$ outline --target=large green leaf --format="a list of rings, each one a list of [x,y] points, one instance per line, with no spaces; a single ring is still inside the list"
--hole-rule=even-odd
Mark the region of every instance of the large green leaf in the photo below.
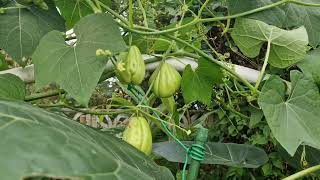
[[[1,138],[0,145],[0,169],[1,179],[12,180],[18,180],[33,176],[57,177],[69,179],[77,179],[81,180],[88,179],[92,180],[111,179],[162,179],[166,180],[173,179],[171,172],[166,168],[158,166],[150,159],[132,146],[117,138],[109,134],[100,132],[63,117],[48,112],[25,103],[0,100],[0,134]]]
[[[190,65],[186,66],[186,67],[183,73],[182,82],[181,84],[183,96],[186,103],[188,103],[194,101],[199,101],[207,105],[211,105],[212,89],[214,83],[218,83],[221,82],[222,78],[223,75],[219,66],[202,58],[203,59],[199,59],[199,67],[195,70],[197,71],[193,71]]]
[[[25,61],[26,59],[31,57],[41,38],[47,33],[53,30],[65,31],[64,21],[62,17],[58,13],[54,4],[51,0],[47,1],[50,10],[43,10],[39,8],[34,6],[26,8],[13,9],[7,10],[4,14],[0,14],[0,49],[3,49],[9,54],[21,65],[24,66],[26,62]],[[5,6],[15,6],[15,3],[10,3]]]
[[[286,28],[299,27],[304,26],[308,33],[310,46],[311,45],[315,47],[320,44],[320,33],[319,35],[320,27],[320,9],[317,7],[304,6],[290,3],[286,4],[278,7],[276,7],[247,16],[246,17],[255,19],[263,21],[271,25],[274,25],[282,28]],[[270,4],[280,0],[254,0],[256,1],[248,0],[228,0],[228,5],[230,14],[234,14],[244,12]],[[307,3],[320,3],[320,0],[298,0]]]
[[[303,162],[301,162],[303,155],[304,157],[304,159],[307,164],[308,167],[315,166],[320,164],[320,151],[317,149],[313,148],[309,146],[300,146],[297,150],[293,157],[288,154],[283,148],[279,147],[278,150],[279,154],[286,160],[288,164],[295,168],[303,170]]]
[[[280,27],[282,27],[285,20],[285,12],[279,7],[275,7],[268,10],[262,11],[258,13],[253,14],[246,16],[248,18],[255,19],[263,21],[268,24],[274,25]],[[227,0],[228,8],[229,12],[231,15],[244,12],[264,6],[273,3],[273,0],[253,0],[255,1],[249,0]]]
[[[100,58],[96,56],[96,50],[101,48],[115,53],[126,50],[126,46],[122,38],[118,27],[111,16],[107,14],[97,14],[87,16],[79,21],[74,28],[74,31],[77,36],[77,42],[75,46],[67,46],[61,33],[57,31],[53,31],[44,36],[36,50],[33,56],[33,60],[35,65],[36,85],[37,87],[41,87],[48,84],[48,83],[55,82],[68,92],[73,97],[83,105],[87,105],[89,99],[105,67],[107,59],[105,58]]]
[[[65,18],[67,27],[70,28],[72,28],[81,18],[86,16],[86,15],[94,13],[94,12],[92,9],[85,0],[56,0],[55,2],[57,7],[58,7],[63,17]],[[98,0],[101,2],[107,5],[109,5],[111,0]]]
[[[289,97],[286,97],[286,87],[284,82],[277,76],[273,76],[269,79],[267,81],[263,87],[259,97],[258,102],[263,111],[269,126],[273,134],[282,146],[286,149],[289,154],[293,156],[300,144],[305,144],[316,148],[320,148],[320,123],[319,119],[320,115],[320,97],[318,88],[311,77],[305,77],[302,73],[295,71],[291,71],[291,85]]]
[[[281,68],[284,68],[294,64],[302,59],[306,53],[308,42],[308,36],[304,26],[297,29],[287,31],[267,24],[261,21],[250,19],[244,18],[242,19],[237,19],[232,32],[231,35],[234,40],[236,44],[245,55],[251,58],[253,58],[259,55],[262,45],[267,42],[271,42],[271,46],[269,58],[269,63],[273,66]]]
[[[26,92],[26,87],[24,82],[18,77],[12,74],[0,74],[0,98],[24,100]]]
[[[203,164],[218,164],[230,166],[252,168],[256,168],[266,163],[268,160],[267,154],[261,149],[250,145],[241,144],[225,143],[219,143],[207,142],[205,146],[206,148],[205,153],[205,157],[203,161],[200,162]],[[163,157],[172,162],[179,162],[183,163],[186,157],[186,153],[184,149],[178,144],[174,142],[163,142],[159,143],[155,143],[153,146],[153,151],[154,153]],[[190,147],[194,142],[190,141],[183,141],[184,144]]]
[[[303,71],[304,74],[308,76],[312,76],[314,80],[320,88],[320,73],[319,68],[320,70],[320,49],[316,49],[307,53],[307,54],[304,59],[297,64],[299,68]]]

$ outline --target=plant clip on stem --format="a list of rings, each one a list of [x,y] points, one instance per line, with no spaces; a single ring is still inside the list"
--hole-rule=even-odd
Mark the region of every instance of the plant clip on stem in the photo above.
[[[208,131],[206,128],[199,128],[197,134],[196,139],[196,143],[191,145],[191,147],[188,147],[181,142],[168,128],[166,123],[162,121],[160,121],[161,124],[163,128],[166,132],[168,134],[186,151],[186,156],[183,168],[182,180],[185,180],[186,169],[188,162],[189,157],[191,157],[191,161],[188,174],[188,180],[196,180],[198,175],[200,166],[200,162],[205,159],[205,142],[207,141]],[[143,100],[143,93],[138,90],[133,84],[129,84],[127,88],[135,97],[137,99],[143,102],[144,106],[148,104]],[[153,114],[158,118],[156,119],[161,119],[159,115],[156,111],[152,110]]]

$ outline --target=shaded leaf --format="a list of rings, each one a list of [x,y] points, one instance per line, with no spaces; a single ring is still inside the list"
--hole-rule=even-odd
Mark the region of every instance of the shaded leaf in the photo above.
[[[0,71],[7,70],[8,68],[8,64],[6,60],[5,59],[5,55],[0,52]]]
[[[274,26],[271,26],[261,21],[249,19],[237,19],[232,32],[231,35],[236,44],[245,55],[251,58],[257,57],[259,54],[263,44],[267,42],[271,42],[271,46],[269,58],[269,63],[275,67],[284,68],[294,64],[302,59],[306,53],[308,42],[308,36],[306,31],[304,27],[288,31],[280,29]]]
[[[261,121],[263,117],[263,113],[262,111],[255,108],[250,108],[250,113],[251,113],[250,115],[249,128],[253,128],[257,126],[256,125],[260,122],[261,122]]]
[[[205,146],[206,147],[205,154],[205,159],[200,163],[205,164],[218,164],[237,167],[256,168],[266,163],[268,159],[267,155],[262,149],[249,145],[241,144],[225,143],[221,143],[207,142]],[[178,162],[182,163],[185,161],[186,153],[184,149],[178,144],[174,142],[163,142],[159,143],[153,143],[153,152],[158,155],[163,157],[172,162]],[[181,142],[189,147],[195,142],[192,141],[183,141]]]
[[[297,150],[293,157],[288,154],[284,149],[280,147],[278,148],[279,150],[280,155],[288,162],[288,164],[295,168],[303,170],[304,168],[302,165],[303,162],[301,162],[301,157],[303,157],[303,153],[304,147],[302,146],[300,146]],[[309,167],[319,165],[320,163],[320,150],[313,148],[309,146],[305,146],[305,161],[307,162],[307,166]]]
[[[319,70],[320,68],[320,49],[314,49],[316,50],[309,51],[303,60],[301,61],[297,64],[300,69],[302,70],[305,75],[313,77],[314,81],[316,82],[319,87],[320,85],[320,74]]]
[[[42,39],[33,56],[33,60],[35,65],[36,85],[38,88],[53,82],[57,83],[73,97],[83,105],[87,105],[92,92],[97,84],[107,62],[107,58],[96,57],[96,50],[101,48],[102,49],[109,50],[113,53],[115,53],[126,50],[126,46],[120,34],[118,27],[111,16],[107,14],[97,14],[87,16],[79,21],[73,30],[77,36],[77,42],[75,46],[67,46],[61,33],[57,31],[53,31],[49,33]]]
[[[52,0],[46,0],[50,10],[43,10],[37,7],[33,6],[27,8],[23,8],[6,10],[6,13],[0,15],[0,49],[4,49],[9,55],[21,65],[23,66],[27,63],[25,60],[31,57],[39,42],[42,37],[47,33],[53,30],[56,30],[64,32],[65,30],[64,21],[57,11],[55,6]],[[15,3],[10,3],[6,6],[15,6]]]
[[[24,100],[26,93],[26,87],[24,82],[18,77],[12,74],[0,74],[0,98],[13,99]]]
[[[167,168],[156,165],[153,161],[130,145],[119,139],[109,134],[98,131],[69,119],[48,112],[25,103],[10,101],[4,101],[0,100],[0,136],[3,138],[0,142],[0,173],[2,179],[19,180],[28,177],[36,175],[51,177],[69,177],[66,179],[88,179],[92,180],[105,179],[162,179],[166,180],[173,179],[171,172]]]
[[[263,21],[270,25],[274,25],[278,27],[287,29],[292,28],[304,26],[308,33],[310,46],[311,45],[315,47],[320,44],[320,34],[318,33],[320,30],[320,10],[318,7],[304,6],[291,3],[287,3],[280,6],[274,7],[263,11],[246,16],[246,17]],[[278,0],[254,0],[256,1],[248,0],[228,0],[228,7],[230,14],[235,14],[247,11],[261,7],[273,3],[280,1]],[[303,0],[303,2],[310,3],[319,3],[319,0]]]
[[[286,87],[284,82],[277,76],[273,76],[269,78],[263,87],[259,97],[258,102],[263,111],[269,126],[274,136],[281,145],[286,149],[289,154],[293,156],[300,144],[305,144],[316,148],[320,148],[320,129],[314,127],[320,127],[320,123],[319,119],[320,115],[320,98],[319,91],[312,78],[304,76],[301,72],[293,71],[291,73],[291,91],[288,98],[286,96]]]
[[[203,59],[199,59],[199,65],[195,72],[193,71],[190,65],[186,66],[186,67],[183,73],[182,82],[181,84],[183,96],[186,103],[188,103],[194,101],[199,101],[207,105],[211,105],[212,90],[214,83],[220,83],[222,80],[223,75],[221,70],[219,66],[202,58]]]
[[[268,24],[273,25],[278,27],[282,27],[285,20],[285,13],[281,8],[277,6],[278,7],[271,8],[267,10],[245,16],[247,18],[253,19],[260,20]],[[232,15],[248,11],[264,6],[268,5],[273,3],[274,0],[254,0],[256,1],[248,0],[227,0],[228,9],[230,14]]]
[[[90,14],[93,14],[94,12],[92,9],[85,0],[55,0],[56,5],[59,9],[62,15],[66,21],[66,24],[68,28],[72,28],[80,19]],[[110,0],[98,0],[107,5],[110,5]]]

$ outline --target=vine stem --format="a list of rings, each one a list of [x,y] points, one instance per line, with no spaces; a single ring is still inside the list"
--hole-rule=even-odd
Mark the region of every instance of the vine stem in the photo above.
[[[87,3],[91,8],[94,12],[95,13],[100,13],[103,12],[99,9],[97,7],[91,0],[86,0]]]
[[[208,60],[216,64],[237,78],[242,82],[248,87],[251,89],[249,90],[254,90],[254,87],[246,80],[241,77],[232,69],[228,67],[223,63],[213,58],[201,50],[192,45],[185,41],[179,38],[177,38],[173,36],[167,34],[163,36],[165,36],[187,46],[191,48],[198,53],[203,57]]]
[[[100,10],[98,11],[101,11],[101,7],[99,1],[100,0],[94,0],[97,8]]]
[[[260,72],[259,76],[255,85],[255,90],[258,90],[260,84],[264,75],[264,73],[268,64],[269,57],[270,53],[271,45],[271,40],[268,40],[267,49],[267,50],[264,61],[263,66]]]
[[[65,91],[60,89],[56,90],[54,90],[42,93],[38,93],[30,95],[25,97],[25,101],[32,101],[40,99],[54,96],[65,93]]]
[[[29,8],[27,6],[19,5],[15,7],[2,7],[0,8],[1,10],[5,10],[18,9]]]
[[[132,28],[134,27],[133,20],[133,0],[129,0],[129,27]]]
[[[36,106],[43,108],[61,107],[67,108],[75,111],[80,112],[87,114],[98,115],[107,115],[118,114],[131,112],[136,110],[131,109],[119,110],[108,111],[104,110],[97,110],[83,109],[74,107],[63,103],[58,103],[60,104],[36,104]]]
[[[157,35],[169,33],[174,32],[179,30],[196,24],[200,22],[204,23],[205,22],[211,22],[225,20],[232,19],[245,16],[248,15],[262,11],[276,7],[286,3],[291,3],[300,5],[304,6],[308,6],[319,7],[320,5],[320,4],[300,2],[295,0],[282,0],[277,2],[264,6],[254,9],[244,12],[232,15],[226,16],[217,17],[201,19],[202,18],[197,17],[192,21],[188,23],[182,25],[178,27],[173,28],[160,31],[159,30],[149,31],[148,32],[142,31],[138,31],[137,29],[136,33],[144,35]],[[121,20],[122,22],[127,24],[126,20],[120,15],[104,4],[100,2],[101,6],[103,6],[106,10],[107,11],[117,18]],[[134,26],[137,27],[139,26]]]
[[[306,6],[319,7],[320,7],[320,4],[318,3],[310,3],[302,2],[294,0],[289,0],[289,2],[294,4]]]
[[[198,17],[200,18],[204,9],[205,9],[207,5],[210,1],[211,0],[206,0],[202,5],[198,13]]]
[[[143,17],[144,26],[147,27],[148,27],[148,23],[146,13],[142,3],[141,0],[137,0],[137,1],[139,5],[139,7],[142,13]]]
[[[231,19],[244,16],[251,14],[269,9],[287,3],[297,3],[296,1],[290,0],[283,0],[276,2],[262,7],[251,10],[245,12],[227,16],[216,17],[210,18],[201,19],[200,17],[195,17],[194,20],[181,26],[165,30],[160,31],[158,30],[146,32],[144,31],[136,31],[136,33],[144,35],[154,35],[165,34],[177,31],[184,28],[200,23],[210,22],[224,20]],[[300,4],[300,5],[309,6],[314,6],[319,4],[302,3],[304,4]],[[109,11],[108,8],[107,11]],[[139,26],[134,26],[137,27]]]
[[[208,60],[216,64],[234,76],[246,85],[250,90],[254,91],[255,89],[249,82],[240,76],[232,69],[228,67],[223,63],[213,58],[201,50],[192,45],[185,41],[181,39],[168,34],[165,34],[163,35],[182,44],[191,48],[198,53],[203,57]],[[140,34],[139,33],[136,29],[133,29],[120,22],[117,22],[119,26],[131,32]],[[139,27],[139,28],[144,30],[151,31],[156,31],[153,29],[140,26]]]
[[[294,180],[305,176],[320,170],[320,165],[317,165],[309,168],[296,173],[285,178],[282,180]]]

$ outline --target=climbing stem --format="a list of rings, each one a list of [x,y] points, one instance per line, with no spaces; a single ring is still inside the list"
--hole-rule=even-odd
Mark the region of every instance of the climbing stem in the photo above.
[[[227,19],[227,23],[223,30],[222,35],[223,36],[224,35],[229,31],[231,19]]]
[[[101,13],[102,11],[98,8],[97,7],[91,0],[86,0],[87,3],[91,8],[94,12],[95,13]]]
[[[152,35],[165,34],[177,31],[184,28],[194,25],[198,23],[211,22],[230,19],[241,17],[251,14],[262,11],[290,2],[296,2],[294,1],[286,0],[282,0],[277,2],[264,6],[254,9],[244,12],[232,15],[227,16],[223,16],[210,18],[206,18],[202,19],[198,17],[196,17],[190,22],[182,25],[178,27],[173,28],[160,31],[159,30],[149,31],[141,31],[137,30],[136,33],[144,35]],[[312,4],[308,3],[309,4],[300,4],[303,5],[307,5],[311,6]],[[134,26],[137,28],[138,28],[138,26]],[[313,5],[317,5],[318,4],[313,4]],[[109,11],[108,9],[105,10]]]
[[[110,110],[104,109],[97,109],[91,110],[93,109],[87,109],[79,108],[68,105],[64,103],[60,103],[56,104],[35,104],[39,107],[44,108],[61,107],[73,110],[73,111],[80,112],[87,114],[96,115],[108,115],[115,114],[128,113],[136,110],[135,106],[134,108],[133,106],[132,109],[119,109],[115,110],[115,109]]]
[[[129,27],[132,28],[134,27],[133,18],[133,0],[129,0]]]
[[[60,95],[58,94],[63,94],[66,92],[63,90],[60,89],[56,90],[49,91],[42,93],[38,93],[30,95],[25,97],[25,101],[32,101],[45,98]]]
[[[117,18],[122,22],[126,24],[127,26],[128,24],[127,20],[116,12],[106,5],[104,3],[100,2],[100,5],[107,11],[112,15]]]
[[[146,13],[142,3],[141,0],[137,0],[137,1],[139,5],[139,7],[142,13],[143,17],[144,26],[147,27],[148,27],[148,23]]]
[[[269,40],[267,45],[267,49],[263,65],[257,80],[255,86],[255,90],[258,90],[260,84],[263,78],[266,68],[267,67],[270,53],[271,45],[271,40]]]
[[[101,1],[97,0],[94,0],[95,3],[97,8],[102,12],[102,10],[99,2]]]
[[[211,0],[206,0],[202,5],[199,11],[198,12],[198,17],[200,18],[204,9],[208,6],[207,5],[210,1]]]
[[[185,41],[179,38],[177,38],[173,36],[167,34],[163,35],[182,44],[189,47],[199,54],[199,55],[212,62],[216,64],[228,72],[232,75],[234,76],[246,85],[251,90],[255,89],[254,88],[248,81],[244,79],[240,76],[232,69],[225,65],[224,63],[217,60],[213,58],[212,57],[201,50],[192,45]]]
[[[304,6],[305,6],[320,7],[320,3],[311,3],[303,2],[295,0],[290,0],[287,2],[291,3]]]
[[[320,165],[317,165],[309,168],[296,173],[283,179],[284,180],[293,180],[304,177],[305,176],[310,175],[310,174],[320,170]]]
[[[187,27],[192,26],[198,23],[212,22],[217,21],[232,19],[245,16],[259,12],[279,6],[288,3],[292,3],[304,6],[308,6],[319,7],[320,3],[307,3],[294,0],[282,0],[274,3],[270,4],[254,9],[240,13],[239,13],[232,15],[216,17],[208,18],[203,18],[195,17],[191,22],[181,25],[181,26],[168,29],[159,31],[160,30],[148,31],[141,31],[137,30],[134,32],[143,35],[157,35],[171,33]],[[106,6],[107,5],[102,5],[106,10],[117,18],[119,18],[125,24],[126,20],[118,14],[111,9]],[[139,28],[139,26],[134,26],[135,28]],[[100,4],[104,4],[102,3],[100,2]],[[90,0],[85,0],[88,1]]]

